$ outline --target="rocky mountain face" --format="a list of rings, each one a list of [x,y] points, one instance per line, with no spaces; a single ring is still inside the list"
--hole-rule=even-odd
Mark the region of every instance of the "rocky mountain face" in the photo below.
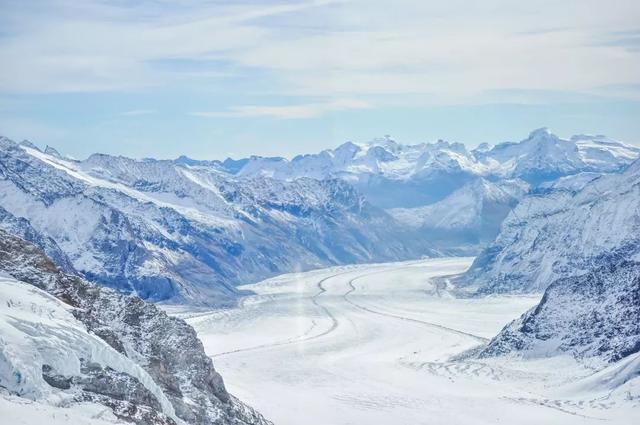
[[[600,361],[605,363],[618,361],[630,355],[640,352],[640,263],[623,261],[618,263],[610,263],[579,276],[558,279],[547,288],[540,303],[522,316],[508,325],[481,351],[480,356],[485,357],[515,353],[528,357],[547,357],[562,353],[568,353],[581,360]]]
[[[624,173],[599,176],[591,174],[574,176],[562,179],[547,187],[543,187],[523,199],[504,221],[499,236],[476,259],[464,278],[466,282],[480,287],[480,291],[484,293],[542,291],[552,282],[560,278],[581,275],[608,264],[614,264],[623,260],[640,261],[640,162],[636,161]]]
[[[270,424],[261,415],[229,394],[192,328],[180,319],[170,317],[156,307],[134,296],[126,296],[109,289],[93,285],[79,277],[59,271],[40,249],[24,240],[0,230],[0,325],[2,332],[0,343],[0,387],[6,392],[44,404],[73,406],[95,404],[108,407],[115,418],[140,425],[161,424]]]
[[[3,228],[18,226],[40,236],[38,240],[22,231],[18,233],[44,249],[61,268],[78,270],[89,280],[155,301],[165,300],[222,305],[233,303],[237,296],[234,284],[251,282],[274,274],[338,264],[409,259],[431,252],[428,244],[381,210],[371,205],[347,183],[339,179],[319,180],[308,178],[286,181],[258,177],[236,178],[212,162],[139,160],[96,154],[84,161],[67,160],[52,152],[46,153],[28,144],[18,145],[7,139],[0,139],[0,206],[4,210]]]

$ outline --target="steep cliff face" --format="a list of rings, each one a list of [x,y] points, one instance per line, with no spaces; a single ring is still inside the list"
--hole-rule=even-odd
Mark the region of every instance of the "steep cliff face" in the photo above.
[[[480,355],[484,357],[516,353],[526,357],[547,357],[563,353],[568,353],[582,360],[599,360],[603,362],[615,362],[640,351],[640,262],[623,262],[604,266],[580,276],[560,279],[551,284],[547,289],[540,303],[521,317],[508,325],[483,349]]]
[[[228,393],[219,374],[215,370],[194,330],[182,320],[170,317],[153,305],[146,303],[137,297],[122,295],[110,289],[93,285],[79,277],[61,272],[37,247],[22,239],[0,230],[0,271],[11,278],[2,278],[3,309],[2,320],[4,340],[0,342],[0,385],[11,393],[50,403],[58,403],[62,400],[69,403],[88,402],[101,404],[111,408],[116,417],[139,424],[269,424],[263,417]]]

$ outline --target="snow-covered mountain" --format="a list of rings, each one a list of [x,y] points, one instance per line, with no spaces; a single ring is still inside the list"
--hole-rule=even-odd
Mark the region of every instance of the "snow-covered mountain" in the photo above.
[[[569,277],[557,280],[548,287],[540,303],[521,317],[508,325],[482,350],[481,356],[493,356],[514,353],[528,357],[546,357],[568,352],[578,359],[591,362],[591,367],[597,367],[598,362],[615,362],[640,351],[640,263],[624,261],[620,263],[611,263],[579,276]],[[635,373],[640,373],[640,368],[636,368]]]
[[[465,281],[480,286],[482,292],[541,291],[558,278],[580,275],[604,265],[623,260],[640,261],[640,161],[635,161],[624,173],[598,176],[591,174],[566,177],[525,197],[503,222],[500,234],[476,259],[466,275]]]
[[[477,177],[483,177],[489,180],[504,179],[521,179],[534,185],[563,176],[586,172],[613,172],[622,170],[640,155],[640,149],[602,136],[577,135],[565,140],[543,128],[534,131],[525,139],[517,143],[507,142],[491,146],[484,144],[469,152],[463,144],[443,141],[413,145],[402,145],[387,137],[364,144],[346,143],[333,150],[326,150],[317,154],[297,156],[291,160],[280,158],[251,157],[242,160],[219,163],[222,168],[237,175],[264,175],[278,179],[289,180],[305,176],[318,179],[341,178],[351,183],[364,194],[369,201],[382,208],[409,208],[428,205],[441,200]]]
[[[528,191],[528,184],[519,179],[509,180],[500,180],[492,182],[483,178],[478,178],[466,184],[442,200],[427,206],[411,208],[397,208],[386,210],[399,221],[417,230],[434,245],[444,250],[453,250],[458,253],[465,248],[472,253],[479,246],[483,246],[492,241],[498,233],[502,222],[511,210]]]
[[[545,292],[539,304],[507,326],[479,353],[482,357],[508,354],[533,358],[550,357],[569,354],[595,370],[601,370],[608,362],[625,362],[616,376],[601,376],[600,387],[608,380],[615,380],[618,386],[640,373],[640,203],[640,159],[629,166],[623,173],[603,175],[586,173],[561,178],[550,184],[541,185],[522,200],[504,221],[499,236],[476,259],[460,282],[477,289],[480,294],[508,292]]]
[[[83,161],[64,160],[57,154],[45,153],[29,145],[19,145],[3,138],[0,142],[0,205],[13,220],[21,221],[42,235],[43,241],[60,248],[75,268],[89,279],[148,299],[214,303],[221,304],[232,302],[236,295],[234,283],[254,281],[277,273],[338,264],[414,258],[429,252],[428,244],[407,230],[385,212],[371,205],[355,190],[341,179],[317,180],[308,178],[286,181],[263,178],[238,178],[218,169],[214,163],[196,164],[178,163],[174,161],[139,160],[96,154]],[[55,260],[62,257],[39,243]]]
[[[169,316],[155,306],[133,296],[124,296],[110,289],[93,285],[76,276],[60,272],[39,248],[0,229],[0,397],[4,409],[30,412],[23,421],[28,422],[34,412],[49,411],[53,416],[76,417],[77,423],[106,423],[109,419],[145,425],[207,424],[264,425],[270,424],[262,416],[230,395],[193,329],[182,320]]]
[[[502,220],[528,189],[550,184],[563,177],[583,173],[607,173],[620,172],[640,155],[640,149],[602,136],[577,135],[564,140],[544,128],[532,131],[526,139],[519,142],[506,142],[491,146],[484,144],[470,151],[462,144],[443,141],[413,145],[402,145],[387,137],[362,144],[348,142],[333,150],[329,149],[316,154],[296,156],[292,159],[252,157],[236,161],[228,160],[216,165],[228,172],[240,176],[253,176],[260,175],[287,181],[302,177],[319,179],[338,178],[349,182],[373,204],[386,210],[399,220],[416,228],[443,253],[466,253],[475,254],[497,235]]]
[[[463,144],[443,142],[405,146],[385,137],[367,144],[346,143],[336,149],[292,159],[251,157],[243,160],[202,161],[181,157],[175,160],[134,159],[96,154],[83,161],[64,158],[52,147],[42,151],[27,142],[20,145],[0,138],[0,226],[38,244],[65,270],[77,270],[90,280],[150,299],[229,304],[238,296],[234,285],[258,280],[274,274],[339,264],[410,259],[424,255],[475,253],[496,235],[504,218],[528,190],[543,192],[567,178],[620,171],[639,155],[639,149],[598,136],[576,136],[566,141],[541,128],[522,142],[483,146],[469,152]]]

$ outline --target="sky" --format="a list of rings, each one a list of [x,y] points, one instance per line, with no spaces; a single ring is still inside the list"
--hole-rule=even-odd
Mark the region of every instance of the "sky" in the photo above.
[[[291,156],[337,146],[346,141],[363,142],[386,134],[405,144],[443,139],[475,145],[524,139],[533,128],[548,127],[562,137],[578,133],[599,134],[640,145],[640,2],[619,0],[440,1],[422,0],[210,1],[170,0],[0,0],[0,134],[18,141],[27,139],[40,146],[52,145],[62,153],[80,159],[97,152],[137,157],[173,158],[182,154],[203,159],[265,155]]]

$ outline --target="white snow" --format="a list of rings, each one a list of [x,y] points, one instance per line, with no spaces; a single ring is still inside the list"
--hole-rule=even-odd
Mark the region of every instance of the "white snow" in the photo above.
[[[57,373],[68,376],[80,375],[81,358],[130,375],[138,379],[158,399],[164,413],[175,418],[173,407],[160,388],[147,373],[138,365],[112,348],[101,339],[87,332],[83,324],[75,319],[71,313],[69,306],[43,291],[31,285],[6,277],[0,276],[0,386],[13,395],[53,406],[62,406],[70,402],[74,390],[61,391],[47,384],[42,377],[42,364],[50,365]],[[3,404],[9,400],[5,397]]]
[[[117,419],[109,408],[97,404],[89,403],[73,404],[67,407],[62,407],[54,406],[3,393],[0,390],[0,412],[2,416],[2,423],[13,425],[32,425],[36,424],[57,425],[99,425],[130,424],[126,422]]]
[[[149,202],[154,204],[159,207],[170,208],[189,218],[204,224],[221,227],[237,227],[237,223],[233,220],[228,219],[212,215],[201,211],[194,206],[186,205],[181,205],[176,197],[169,194],[156,193],[152,194],[145,193],[127,186],[123,184],[99,178],[82,170],[79,166],[74,163],[51,156],[32,148],[22,146],[26,153],[59,170],[63,171],[72,177],[92,186],[115,190],[141,202]]]
[[[625,393],[586,384],[575,390],[575,386],[594,373],[567,356],[544,359],[526,360],[513,358],[453,361],[451,357],[477,346],[496,333],[507,323],[537,303],[540,296],[493,296],[485,298],[455,298],[446,276],[463,272],[472,261],[467,257],[397,263],[340,267],[304,273],[283,275],[244,288],[257,292],[245,300],[239,309],[218,311],[171,310],[186,319],[194,326],[231,392],[279,425],[412,424],[589,424],[593,423],[630,424],[640,421],[638,384],[626,383]]]

